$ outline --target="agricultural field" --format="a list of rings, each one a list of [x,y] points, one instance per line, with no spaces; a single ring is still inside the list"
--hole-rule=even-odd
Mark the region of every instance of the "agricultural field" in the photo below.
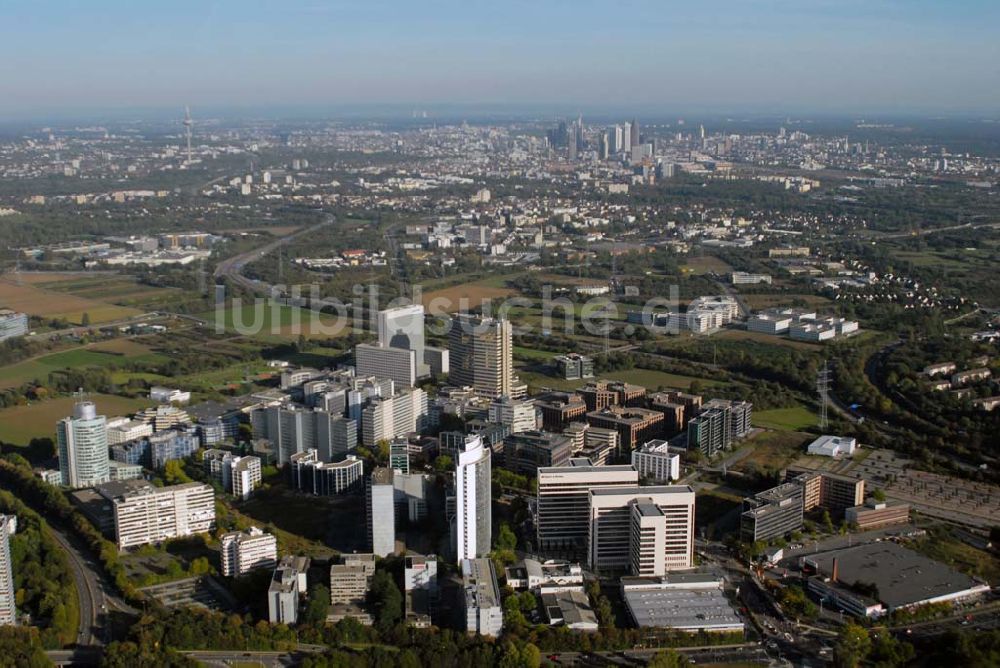
[[[723,260],[715,256],[709,255],[698,257],[689,257],[681,268],[683,272],[699,275],[708,273],[725,274],[732,271],[732,267]]]
[[[517,294],[515,290],[504,286],[503,282],[496,280],[501,278],[505,282],[508,276],[490,278],[438,289],[423,293],[421,301],[426,308],[433,312],[452,312],[469,310],[481,304],[485,300],[492,300],[494,307],[498,306],[502,300]]]
[[[75,401],[75,397],[63,397],[0,410],[0,441],[15,445],[26,446],[33,437],[49,437],[54,438],[56,421],[72,414],[72,408]],[[109,417],[129,414],[151,405],[149,399],[133,399],[109,395],[95,394],[86,398],[96,404],[98,413]]]
[[[225,331],[239,333],[256,338],[279,341],[297,338],[301,333],[308,338],[329,338],[339,336],[345,336],[351,332],[351,320],[340,323],[334,314],[318,313],[313,311],[271,302],[262,302],[258,305],[246,304],[237,309],[232,306],[222,311],[222,322]],[[214,327],[219,321],[219,313],[214,310],[196,315],[205,320]]]
[[[752,425],[780,431],[798,431],[816,425],[818,421],[817,414],[810,409],[800,405],[800,406],[762,411],[754,411],[752,418]]]
[[[142,310],[115,304],[110,301],[74,295],[69,293],[52,290],[28,283],[19,284],[7,275],[0,279],[0,306],[6,307],[32,315],[47,318],[63,318],[74,324],[82,324],[84,313],[88,316],[91,324],[96,325],[123,319],[142,314]]]
[[[115,339],[55,352],[5,367],[0,370],[0,389],[14,388],[34,380],[45,381],[51,372],[67,368],[96,367],[116,366],[126,361],[151,362],[163,361],[164,357],[143,344],[131,339]]]

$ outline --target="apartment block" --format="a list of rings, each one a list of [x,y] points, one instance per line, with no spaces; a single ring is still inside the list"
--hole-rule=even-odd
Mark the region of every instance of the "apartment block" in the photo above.
[[[320,462],[315,449],[292,455],[290,465],[293,487],[320,496],[328,496],[350,492],[361,487],[363,476],[363,461],[352,455],[339,462]]]
[[[11,537],[16,533],[17,521],[16,516],[0,514],[0,626],[17,624],[16,607],[16,589],[13,575],[12,558],[10,543]]]
[[[258,569],[273,569],[277,562],[277,541],[274,535],[267,533],[256,527],[251,527],[245,531],[230,532],[223,535],[220,542],[221,575],[228,577],[238,577]]]
[[[211,531],[215,523],[214,491],[207,485],[193,482],[159,488],[147,487],[129,490],[112,500],[116,541],[121,550],[132,547]]]

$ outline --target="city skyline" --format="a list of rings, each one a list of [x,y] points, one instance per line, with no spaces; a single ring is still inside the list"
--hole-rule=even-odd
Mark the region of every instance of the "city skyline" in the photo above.
[[[465,5],[450,0],[412,6],[401,3],[285,3],[279,13],[262,4],[239,5],[223,0],[202,5],[184,2],[134,12],[124,3],[108,0],[79,7],[43,7],[17,1],[0,9],[0,36],[5,94],[0,102],[0,120],[16,120],[38,115],[193,107],[197,109],[350,108],[357,105],[415,107],[561,108],[588,111],[628,107],[647,112],[660,109],[674,113],[715,110],[749,110],[787,112],[902,113],[995,112],[1000,105],[996,63],[1000,50],[991,28],[1000,17],[997,5],[976,0],[945,5],[928,2],[791,3],[783,0],[749,3],[726,1],[712,4],[635,2],[626,8],[604,2]],[[622,30],[611,28],[616,14],[622,19]]]

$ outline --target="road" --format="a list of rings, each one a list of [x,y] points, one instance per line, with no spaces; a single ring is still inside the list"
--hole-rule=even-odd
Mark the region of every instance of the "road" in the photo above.
[[[101,644],[102,640],[94,631],[98,629],[100,617],[105,606],[103,592],[98,578],[85,560],[84,556],[78,551],[65,534],[50,525],[54,539],[62,546],[68,558],[76,586],[80,605],[79,627],[76,644],[85,646]]]
[[[86,334],[90,331],[106,328],[115,328],[141,322],[146,322],[167,317],[167,315],[159,312],[150,312],[119,320],[85,326],[75,326],[70,328],[53,330],[51,331],[27,335],[24,339],[33,340],[48,340],[70,335],[81,336]]]
[[[336,218],[329,214],[323,222],[282,237],[251,251],[225,259],[218,264],[214,272],[214,279],[227,278],[249,292],[254,293],[262,293],[270,295],[270,285],[241,275],[243,268],[249,263],[274,251],[301,236],[312,233],[335,222]]]
[[[139,614],[138,610],[134,609],[113,593],[113,586],[106,581],[100,566],[85,547],[81,545],[78,538],[51,525],[49,526],[55,539],[62,547],[67,555],[79,595],[80,605],[80,625],[76,644],[83,646],[93,646],[102,644],[105,640],[103,636],[104,628],[101,622],[102,616],[111,609],[130,614]]]

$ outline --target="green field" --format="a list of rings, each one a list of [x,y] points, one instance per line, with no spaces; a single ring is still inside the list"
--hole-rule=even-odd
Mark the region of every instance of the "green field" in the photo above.
[[[818,420],[817,416],[813,411],[802,406],[795,407],[753,412],[752,425],[771,429],[787,431],[796,431],[817,425]]]
[[[164,360],[163,356],[137,345],[135,350],[126,355],[112,350],[103,350],[99,348],[105,344],[93,345],[57,352],[3,368],[0,372],[0,389],[16,387],[35,380],[46,382],[49,374],[54,371],[68,368],[119,366],[127,361],[152,362]]]
[[[258,305],[244,304],[238,309],[231,307],[224,309],[222,319],[225,330],[259,338],[283,339],[296,338],[300,333],[309,338],[327,338],[349,334],[351,330],[351,319],[346,319],[338,329],[338,318],[331,314],[318,314],[309,310],[269,302]],[[215,310],[196,315],[214,326],[220,318]]]
[[[689,390],[692,382],[697,381],[705,387],[719,385],[718,381],[690,376],[674,374],[654,370],[642,369],[630,369],[600,374],[600,378],[623,381],[643,386],[649,390],[654,391],[661,386],[676,389]],[[522,380],[534,387],[546,387],[562,390],[571,390],[582,386],[595,379],[567,380],[534,372],[519,370],[518,374]]]
[[[27,445],[33,437],[49,437],[54,438],[57,421],[72,414],[72,408],[75,400],[72,396],[58,398],[0,410],[0,441],[16,445]],[[92,401],[96,404],[98,413],[110,417],[132,413],[151,404],[148,399],[133,399],[109,395],[88,395],[87,400]]]

